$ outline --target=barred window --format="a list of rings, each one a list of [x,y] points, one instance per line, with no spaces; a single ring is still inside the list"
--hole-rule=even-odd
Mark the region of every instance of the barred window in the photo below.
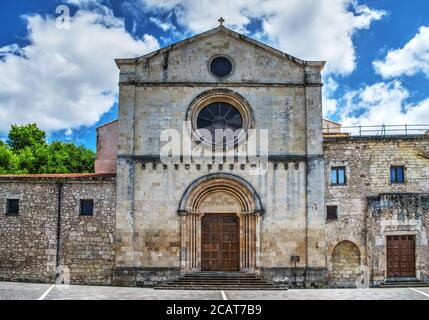
[[[327,219],[331,220],[335,220],[338,219],[338,206],[337,206],[329,205],[331,206],[327,206]]]
[[[89,199],[85,199],[87,200],[81,200],[80,203],[80,215],[83,216],[93,216],[94,212],[94,201]]]

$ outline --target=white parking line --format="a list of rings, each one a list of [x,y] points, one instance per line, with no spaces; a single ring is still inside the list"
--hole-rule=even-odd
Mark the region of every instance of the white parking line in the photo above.
[[[429,297],[429,294],[426,293],[419,290],[412,288],[408,288],[419,293],[427,297]]]
[[[42,296],[37,299],[39,300],[44,300],[45,298],[49,293],[56,285],[55,284],[53,285],[45,291],[45,292]]]
[[[222,289],[221,292],[223,300],[228,300],[224,291]]]

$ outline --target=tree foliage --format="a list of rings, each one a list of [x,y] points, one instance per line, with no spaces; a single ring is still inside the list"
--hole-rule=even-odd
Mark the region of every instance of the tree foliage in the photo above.
[[[42,130],[38,128],[36,124],[30,124],[22,126],[12,126],[9,132],[7,143],[0,142],[0,174],[18,174],[23,173],[34,174],[57,173],[82,173],[93,172],[94,168],[95,153],[83,146],[78,146],[72,143],[67,143],[56,141],[49,144],[46,141],[46,133]]]
[[[38,145],[46,145],[46,133],[42,130],[38,128],[36,124],[27,124],[29,125],[22,126],[12,125],[8,135],[8,143],[10,147],[14,150],[22,150],[27,147],[32,147]]]

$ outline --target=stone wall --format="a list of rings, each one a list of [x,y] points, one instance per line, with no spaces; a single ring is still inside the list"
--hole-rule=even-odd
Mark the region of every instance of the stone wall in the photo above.
[[[136,59],[119,59],[123,71],[120,78],[121,82],[133,80],[139,82],[174,82],[178,83],[189,82],[217,82],[218,79],[209,72],[209,62],[215,55],[227,55],[233,62],[233,73],[221,81],[225,83],[250,82],[285,83],[296,83],[304,81],[304,74],[302,66],[304,61],[297,59],[231,31],[225,28],[217,28],[210,31],[148,55],[144,56],[135,63]]]
[[[260,218],[259,270],[269,277],[291,277],[294,271],[298,270],[298,281],[304,281],[304,267],[308,263],[307,282],[312,283],[323,283],[325,271],[325,250],[323,238],[313,238],[307,243],[305,238],[306,234],[306,204],[305,200],[306,180],[306,162],[293,162],[274,164],[270,163],[266,174],[261,176],[251,175],[250,164],[242,167],[238,164],[232,167],[224,165],[221,171],[218,165],[192,165],[181,164],[176,167],[159,163],[144,163],[137,161],[133,167],[134,185],[134,215],[118,216],[118,224],[125,226],[126,233],[118,233],[116,266],[119,284],[133,284],[120,281],[127,276],[125,272],[139,283],[149,285],[180,273],[181,269],[181,235],[184,231],[181,226],[181,218],[177,212],[179,204],[187,187],[196,179],[212,174],[230,174],[238,176],[249,182],[254,187],[264,206],[265,213]],[[306,259],[307,244],[315,253],[309,263]],[[301,256],[296,270],[290,256]],[[224,207],[218,205],[218,211]],[[210,204],[211,212],[215,209]]]
[[[57,271],[62,274],[66,282],[68,278],[72,283],[87,284],[111,284],[114,256],[115,206],[115,181],[113,177],[106,176],[82,177],[61,177],[53,175],[35,176],[0,176],[0,279],[7,281],[55,282],[58,263],[60,267]],[[80,205],[80,199],[94,199],[94,217],[83,217],[79,215]],[[20,208],[18,216],[6,216],[6,199],[19,199]],[[58,206],[61,202],[60,231],[60,243],[59,262],[57,258]]]
[[[70,270],[70,278],[72,283],[87,284],[100,284],[107,285],[111,284],[115,253],[114,249],[115,231],[115,190],[113,181],[97,182],[70,183],[63,186],[62,212],[61,225],[61,254],[60,265]],[[80,199],[94,199],[94,216],[87,217],[79,215],[80,205]]]
[[[187,120],[187,111],[194,98],[204,92],[219,88],[226,88],[240,94],[249,102],[255,118],[255,129],[270,129],[271,134],[270,154],[290,154],[297,155],[306,153],[306,143],[310,144],[309,153],[321,155],[321,141],[322,119],[321,112],[321,80],[320,73],[324,63],[298,60],[278,51],[250,41],[244,41],[244,37],[223,28],[193,38],[158,52],[144,56],[139,59],[122,59],[117,60],[120,71],[119,125],[118,133],[119,155],[160,155],[160,132],[165,129],[176,129],[182,132],[183,122]],[[223,79],[218,79],[211,74],[208,67],[210,59],[220,54],[225,55],[234,60],[234,69],[231,75]]]
[[[160,156],[161,148],[165,143],[160,140],[161,134],[165,129],[177,130],[182,136],[188,132],[184,124],[187,119],[187,111],[194,99],[203,93],[213,91],[217,87],[204,85],[199,86],[195,85],[191,87],[185,85],[179,86],[159,85],[157,86],[137,86],[134,92],[136,109],[133,105],[128,108],[124,105],[120,107],[120,131],[124,130],[127,134],[131,134],[130,127],[134,130],[133,143],[135,155],[147,155]],[[256,85],[252,87],[237,87],[231,88],[233,92],[238,94],[248,101],[254,116],[254,129],[267,129],[270,141],[269,148],[269,154],[279,155],[283,154],[302,155],[306,153],[306,135],[305,88],[283,87],[264,87]],[[129,121],[122,117],[122,113],[130,114],[135,111],[134,118]],[[130,154],[122,151],[130,147],[120,144],[120,154]],[[321,146],[321,135],[313,140]]]
[[[321,76],[322,62],[304,62],[222,28],[218,28],[170,47],[137,59],[119,59],[120,77],[118,146],[116,279],[119,284],[132,285],[159,281],[185,270],[181,264],[181,238],[183,222],[177,213],[179,203],[186,189],[197,179],[216,173],[236,175],[253,186],[262,201],[265,212],[254,232],[259,232],[258,257],[258,270],[273,276],[290,275],[293,267],[290,256],[301,256],[297,268],[309,267],[308,282],[320,282],[326,269],[324,215],[324,185],[322,143]],[[179,163],[165,164],[160,162],[161,134],[165,129],[175,129],[184,137],[189,131],[182,133],[184,121],[189,120],[189,112],[202,97],[210,96],[217,100],[236,98],[252,116],[250,129],[269,129],[269,161],[267,173],[260,175],[251,174],[251,163],[218,163],[206,158],[199,163]],[[209,59],[220,54],[226,55],[232,59],[235,68],[230,76],[220,79],[213,76],[208,69]],[[217,91],[230,92],[214,96]],[[212,148],[193,142],[201,148]]]
[[[7,281],[50,282],[55,281],[56,253],[57,207],[58,188],[56,184],[30,181],[11,180],[0,182],[0,280]],[[20,199],[20,216],[6,216],[6,202],[7,198]]]
[[[338,220],[326,220],[326,227],[328,246],[328,269],[333,270],[332,252],[335,246],[342,241],[348,240],[354,243],[359,249],[362,255],[361,264],[361,275],[367,284],[378,284],[386,279],[386,236],[390,234],[416,234],[417,279],[427,279],[428,266],[427,252],[429,248],[427,236],[428,228],[427,220],[429,214],[424,201],[418,200],[429,192],[429,135],[419,136],[363,137],[328,138],[324,141],[326,192],[326,205],[338,205]],[[331,166],[346,166],[347,182],[345,186],[336,186],[330,185],[330,170]],[[405,166],[405,184],[390,184],[390,168],[391,164]],[[374,208],[378,208],[378,214],[374,215]],[[400,211],[408,214],[396,214]],[[384,200],[384,195],[389,200]]]
[[[353,287],[356,285],[356,281],[361,274],[361,270],[360,253],[359,249],[356,245],[349,241],[343,241],[336,245],[332,253],[332,271],[330,274],[329,282],[331,286],[336,287]]]
[[[429,193],[390,193],[368,197],[368,262],[369,269],[372,274],[373,281],[379,282],[387,277],[386,268],[387,261],[386,252],[386,235],[415,235],[416,265],[416,278],[429,282]]]

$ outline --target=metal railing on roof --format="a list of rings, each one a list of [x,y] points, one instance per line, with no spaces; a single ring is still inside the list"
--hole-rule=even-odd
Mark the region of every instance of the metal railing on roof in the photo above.
[[[413,125],[403,124],[405,125],[386,125],[381,125],[355,126],[349,126],[341,127],[339,126],[323,127],[323,134],[336,135],[363,136],[375,136],[398,135],[412,135],[429,134],[429,124]]]

